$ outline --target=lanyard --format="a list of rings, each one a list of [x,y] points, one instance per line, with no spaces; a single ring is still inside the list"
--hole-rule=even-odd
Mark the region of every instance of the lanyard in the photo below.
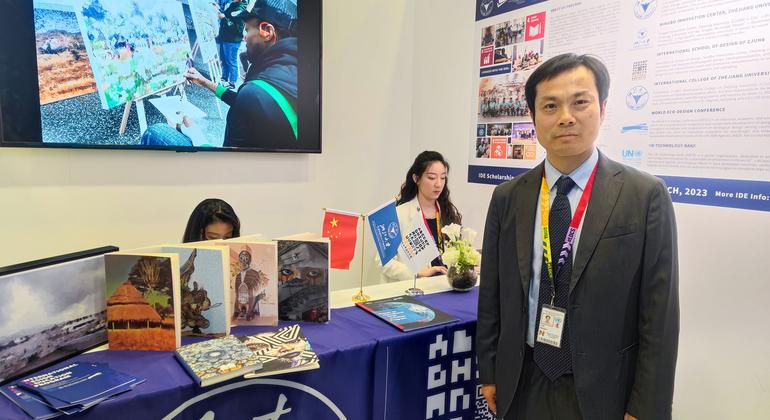
[[[439,249],[443,250],[443,239],[441,229],[441,215],[440,206],[437,200],[436,202],[436,212],[437,234],[437,238],[434,239]],[[430,233],[430,229],[426,218],[421,206],[420,205],[420,209],[423,220],[427,229]]]
[[[554,305],[555,295],[555,279],[559,272],[566,262],[567,258],[571,258],[571,254],[575,238],[575,234],[581,223],[590,198],[593,184],[598,165],[598,161],[593,169],[585,188],[581,196],[576,210],[573,216],[563,244],[561,250],[557,264],[556,272],[554,272],[551,254],[551,244],[549,226],[550,200],[550,191],[547,184],[544,169],[541,181],[540,208],[541,210],[541,228],[543,248],[543,258],[546,263],[549,280],[552,286],[551,295],[551,305]]]

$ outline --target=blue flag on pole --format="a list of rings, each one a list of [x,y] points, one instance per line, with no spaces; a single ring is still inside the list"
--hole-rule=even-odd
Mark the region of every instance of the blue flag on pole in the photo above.
[[[393,200],[371,211],[368,215],[369,224],[372,234],[382,265],[384,265],[392,259],[398,252],[398,248],[402,241],[402,239],[396,209],[395,200]]]

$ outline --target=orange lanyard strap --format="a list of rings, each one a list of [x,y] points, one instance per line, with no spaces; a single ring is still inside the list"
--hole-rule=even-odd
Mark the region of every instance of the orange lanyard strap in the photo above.
[[[436,208],[437,238],[434,238],[439,249],[443,250],[443,244],[444,246],[441,228],[441,215],[440,206],[437,200],[436,203]],[[430,229],[426,218],[421,206],[420,205],[421,214],[426,227],[430,233]]]
[[[559,255],[555,274],[553,268],[550,231],[549,226],[550,200],[550,193],[544,171],[541,180],[540,208],[541,212],[541,230],[543,250],[543,258],[546,264],[548,277],[552,285],[556,276],[571,255],[577,230],[582,222],[582,219],[587,207],[591,194],[596,172],[598,167],[598,161],[593,169],[588,181],[579,201],[578,206],[573,216]],[[555,298],[555,287],[552,287],[552,294],[551,305]]]

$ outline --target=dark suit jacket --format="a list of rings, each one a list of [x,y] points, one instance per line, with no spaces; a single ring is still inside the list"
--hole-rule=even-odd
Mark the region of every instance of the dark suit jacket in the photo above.
[[[673,207],[665,185],[660,179],[610,160],[600,153],[596,177],[573,264],[567,317],[569,321],[574,380],[582,416],[587,420],[621,420],[626,410],[641,420],[663,420],[671,418],[679,324],[677,243]],[[500,185],[494,191],[488,211],[484,235],[481,280],[478,306],[477,351],[480,384],[496,384],[498,414],[501,419],[511,406],[521,372],[528,325],[527,299],[531,273],[535,213],[543,168],[541,164],[523,175]]]

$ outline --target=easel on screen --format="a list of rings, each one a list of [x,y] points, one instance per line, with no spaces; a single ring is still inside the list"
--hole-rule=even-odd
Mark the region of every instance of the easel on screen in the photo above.
[[[222,74],[221,63],[219,58],[217,54],[206,62],[208,70],[208,74],[212,81],[216,82],[216,81],[221,79]],[[193,46],[191,55],[193,58],[200,49],[200,43],[196,40]],[[218,112],[220,119],[224,118],[223,117],[220,100],[216,99],[215,102]],[[204,59],[203,55],[201,50],[201,58]]]
[[[163,96],[173,89],[180,94],[183,99],[187,100],[184,88],[186,81],[181,82],[176,84],[132,100],[125,103],[124,110],[119,130],[119,134],[121,135],[125,134],[128,120],[133,104],[136,104],[137,111],[137,115],[139,122],[140,133],[144,133],[148,127],[145,108],[144,99],[154,95]]]

